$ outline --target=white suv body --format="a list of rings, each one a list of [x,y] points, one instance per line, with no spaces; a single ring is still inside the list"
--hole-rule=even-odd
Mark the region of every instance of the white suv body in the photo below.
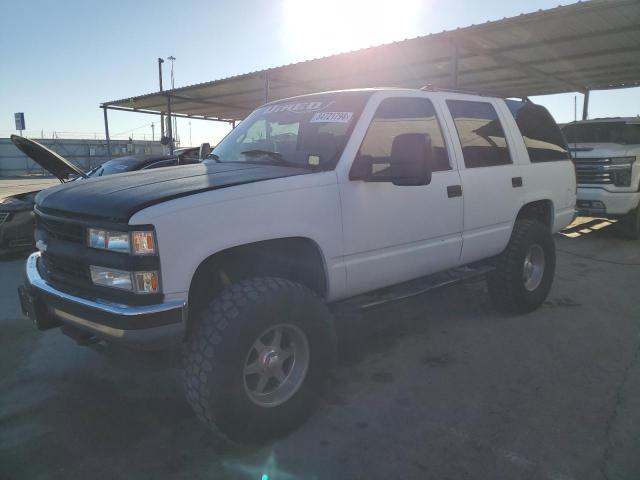
[[[529,103],[461,93],[384,88],[322,93],[278,101],[259,108],[231,132],[203,164],[158,170],[144,175],[126,174],[46,190],[36,198],[37,238],[41,250],[27,260],[27,281],[20,294],[24,311],[42,330],[60,325],[84,341],[88,335],[136,346],[156,347],[184,342],[188,399],[200,417],[235,439],[255,438],[288,429],[306,417],[327,376],[333,356],[333,326],[325,305],[407,282],[464,265],[492,270],[488,278],[491,297],[500,308],[523,312],[539,307],[550,290],[555,268],[555,252],[551,235],[569,224],[575,215],[575,173],[562,134],[545,108]]]
[[[357,124],[335,170],[301,177],[290,177],[184,197],[144,209],[131,218],[130,224],[152,224],[156,226],[160,251],[169,253],[161,255],[162,271],[172,273],[163,277],[165,293],[182,298],[186,297],[194,271],[208,257],[232,246],[285,237],[307,237],[317,244],[322,252],[328,275],[327,300],[334,301],[496,255],[506,248],[518,213],[524,204],[543,199],[553,199],[553,232],[559,231],[573,220],[575,211],[575,185],[571,165],[566,162],[530,163],[524,142],[504,101],[497,98],[481,98],[495,108],[505,129],[513,163],[486,168],[465,168],[461,147],[454,122],[446,107],[446,100],[478,100],[475,96],[445,92],[422,92],[411,90],[381,90],[372,95]],[[447,150],[450,154],[451,170],[434,172],[430,186],[422,188],[400,188],[390,183],[372,183],[349,180],[349,172],[378,106],[387,98],[425,98],[433,101],[443,127],[449,134],[445,136]],[[451,185],[463,185],[463,197],[448,198],[446,188]],[[512,188],[512,177],[523,177],[523,188]],[[185,251],[181,245],[189,231],[189,248]],[[212,235],[214,225],[225,225]]]

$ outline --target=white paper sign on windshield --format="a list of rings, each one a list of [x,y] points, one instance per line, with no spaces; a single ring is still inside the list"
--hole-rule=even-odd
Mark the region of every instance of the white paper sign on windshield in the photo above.
[[[351,119],[353,115],[353,112],[318,112],[313,115],[309,123],[348,123]]]

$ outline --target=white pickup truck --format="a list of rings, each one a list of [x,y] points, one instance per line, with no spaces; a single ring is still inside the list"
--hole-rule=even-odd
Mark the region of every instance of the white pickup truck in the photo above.
[[[487,274],[489,292],[497,308],[524,313],[539,307],[550,291],[555,269],[554,233],[573,221],[575,205],[575,175],[564,138],[547,110],[532,103],[451,92],[384,88],[328,92],[277,101],[258,108],[225,137],[203,164],[124,174],[63,185],[40,192],[35,201],[37,251],[27,259],[25,284],[19,289],[23,312],[41,329],[59,327],[82,344],[101,339],[149,349],[183,344],[186,396],[200,418],[235,441],[255,441],[287,432],[308,417],[321,393],[335,357],[332,309],[341,305],[372,306],[474,274]]]
[[[577,197],[578,214],[618,219],[616,231],[626,238],[635,239],[640,238],[640,117],[616,117],[579,121],[564,125],[563,131],[568,142],[576,166],[578,186]]]

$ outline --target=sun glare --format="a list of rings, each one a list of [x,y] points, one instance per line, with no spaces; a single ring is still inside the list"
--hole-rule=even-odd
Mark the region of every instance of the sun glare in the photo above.
[[[409,38],[418,35],[418,22],[424,0],[394,0],[386,1],[364,0],[326,0],[320,1],[284,0],[284,42],[295,60],[309,59]]]

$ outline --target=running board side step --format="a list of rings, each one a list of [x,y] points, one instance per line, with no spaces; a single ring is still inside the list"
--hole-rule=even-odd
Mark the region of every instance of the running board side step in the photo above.
[[[392,302],[420,295],[438,288],[483,276],[496,269],[492,262],[474,265],[464,266],[441,272],[371,292],[359,295],[336,303],[331,306],[331,310],[335,312],[341,312],[368,309]]]

